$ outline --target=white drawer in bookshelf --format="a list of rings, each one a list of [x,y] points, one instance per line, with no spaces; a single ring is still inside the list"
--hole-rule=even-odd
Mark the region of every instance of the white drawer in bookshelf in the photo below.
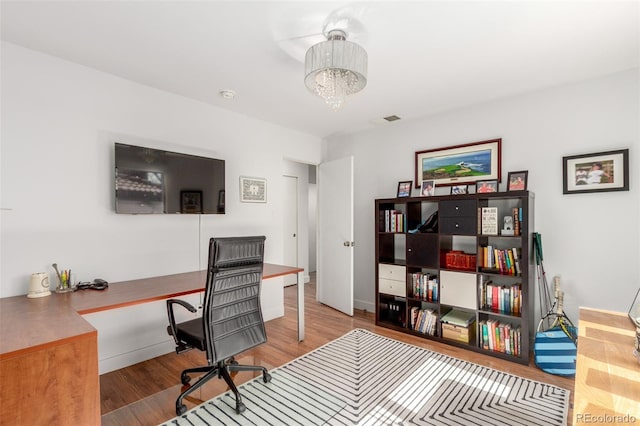
[[[397,265],[379,264],[379,271],[378,291],[381,293],[393,295],[402,297],[406,297],[406,267]]]
[[[440,303],[446,305],[455,306],[475,310],[477,309],[476,280],[476,274],[470,273],[457,272],[442,270],[440,273]]]

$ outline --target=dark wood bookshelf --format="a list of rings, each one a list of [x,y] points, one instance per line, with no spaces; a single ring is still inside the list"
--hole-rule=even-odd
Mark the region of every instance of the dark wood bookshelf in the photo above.
[[[531,248],[533,230],[534,193],[527,191],[499,193],[377,199],[375,203],[375,270],[376,324],[383,327],[522,364],[529,364],[534,334],[534,304],[535,298],[534,275],[535,265]],[[520,329],[519,355],[482,348],[482,324],[488,319]],[[483,280],[506,288],[520,283],[520,310],[514,313],[494,309],[481,300],[481,287]],[[491,246],[506,251],[517,247],[520,273],[505,272],[497,268],[482,266],[478,257],[481,247]],[[471,339],[467,343],[443,336],[442,317],[453,309],[473,316]],[[412,307],[433,310],[438,317],[434,336],[413,329],[411,325]],[[413,274],[420,273],[435,276],[437,280],[437,300],[430,301],[414,295]],[[482,207],[498,207],[498,235],[482,234],[481,211]],[[501,235],[504,216],[511,216],[515,207],[520,212],[519,235]],[[459,268],[460,262],[446,264],[446,253],[458,251],[465,255],[475,256],[475,267]],[[413,232],[436,211],[438,212],[438,228],[436,232]],[[397,211],[395,221],[402,214],[403,232],[388,232],[389,214],[384,211]],[[401,305],[405,312],[388,311],[389,302]],[[404,272],[404,284],[398,274]],[[398,290],[397,282],[405,287]],[[397,322],[389,317],[400,318]]]

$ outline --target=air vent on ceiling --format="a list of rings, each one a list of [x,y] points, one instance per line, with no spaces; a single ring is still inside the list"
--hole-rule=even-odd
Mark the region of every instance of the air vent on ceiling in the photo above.
[[[391,116],[383,117],[383,119],[389,122],[391,122],[396,121],[401,119],[402,118],[396,115],[389,115]]]

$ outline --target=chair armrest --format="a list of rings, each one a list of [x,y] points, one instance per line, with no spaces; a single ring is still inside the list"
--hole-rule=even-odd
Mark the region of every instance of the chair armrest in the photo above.
[[[177,337],[176,325],[174,313],[173,305],[176,304],[180,305],[188,310],[193,313],[197,312],[197,309],[187,302],[182,300],[176,299],[168,299],[166,302],[167,306],[167,310],[169,322],[170,332],[178,346],[180,343]]]

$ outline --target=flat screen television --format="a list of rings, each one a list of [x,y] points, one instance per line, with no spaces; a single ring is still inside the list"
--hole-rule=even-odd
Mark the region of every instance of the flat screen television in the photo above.
[[[225,161],[217,159],[124,144],[115,142],[115,213],[130,214],[225,214]]]

